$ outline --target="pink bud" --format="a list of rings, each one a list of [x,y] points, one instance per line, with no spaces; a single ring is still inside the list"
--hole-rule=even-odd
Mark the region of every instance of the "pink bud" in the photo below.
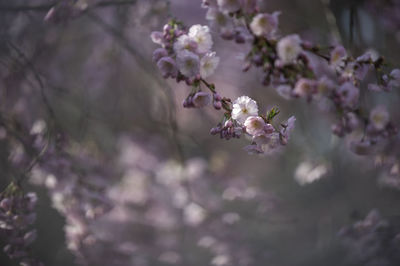
[[[221,101],[222,99],[222,97],[217,93],[215,93],[214,96],[214,100],[217,101]]]
[[[267,134],[271,134],[275,131],[274,127],[270,124],[266,123],[264,126],[264,132]]]
[[[216,110],[220,110],[222,108],[222,104],[221,101],[214,101],[213,105]]]

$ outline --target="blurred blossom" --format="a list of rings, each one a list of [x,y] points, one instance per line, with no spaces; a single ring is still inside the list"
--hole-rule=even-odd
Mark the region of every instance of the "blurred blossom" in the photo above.
[[[356,107],[359,97],[359,89],[350,83],[348,82],[338,88],[337,92],[345,108],[346,107],[352,108]]]
[[[198,246],[206,248],[210,248],[212,246],[216,243],[216,240],[211,236],[205,236],[201,238],[198,243]]]
[[[171,251],[167,252],[165,252],[160,255],[159,260],[162,262],[170,264],[176,264],[180,262],[181,260],[181,258],[179,254],[175,252]]]
[[[171,57],[163,57],[158,61],[157,65],[162,74],[164,78],[168,78],[169,77],[174,78],[177,76],[178,72],[177,68],[176,63]]]
[[[291,99],[292,89],[289,85],[281,85],[276,88],[278,89],[276,89],[279,95],[287,100],[290,100]]]
[[[215,8],[209,8],[206,15],[206,19],[210,21],[211,22],[211,26],[216,28],[220,30],[222,32],[231,32],[232,34],[233,29],[233,25],[230,19],[227,14]]]
[[[219,57],[216,56],[215,52],[213,53],[209,53],[203,56],[200,61],[200,74],[202,78],[207,78],[212,75],[213,75],[218,65],[220,60]]]
[[[188,224],[192,226],[196,226],[200,224],[205,218],[206,217],[206,213],[204,209],[200,206],[194,203],[189,203],[184,209],[184,214],[185,220]]]
[[[30,134],[34,135],[43,134],[46,128],[46,124],[44,120],[36,120],[31,129]]]
[[[337,46],[331,51],[331,55],[330,64],[335,68],[343,67],[345,63],[344,62],[345,58],[346,60],[347,54],[346,49],[342,46]]]
[[[299,36],[297,35],[290,35],[283,38],[278,42],[277,47],[277,52],[280,59],[284,65],[293,63],[298,57],[302,50],[301,45],[301,40]]]
[[[0,234],[6,242],[6,246],[3,247],[3,250],[10,259],[14,259],[20,261],[21,265],[43,266],[43,264],[37,260],[31,257],[30,250],[30,246],[35,240],[37,236],[36,230],[31,228],[36,219],[36,214],[34,210],[37,200],[37,196],[34,192],[25,193],[20,187],[13,183],[11,183],[0,195]]]
[[[383,130],[389,122],[390,120],[389,114],[384,106],[377,106],[371,111],[370,116],[370,120],[372,124],[373,127],[378,130]]]
[[[317,87],[316,88],[317,83],[313,80],[305,79],[303,78],[298,80],[294,88],[293,93],[298,97],[310,97],[316,91]]]
[[[121,177],[106,188],[106,195],[112,207],[100,215],[85,215],[91,208],[82,213],[78,206],[87,205],[97,208],[101,206],[91,205],[86,198],[79,198],[80,205],[74,206],[73,198],[78,196],[76,188],[71,184],[61,192],[59,182],[66,182],[59,178],[57,182],[49,181],[48,189],[52,192],[54,204],[65,217],[67,222],[65,230],[68,247],[76,254],[80,264],[95,265],[100,262],[110,265],[126,265],[140,253],[143,260],[151,260],[156,253],[159,261],[172,264],[181,262],[184,256],[179,251],[182,246],[188,244],[178,241],[177,229],[183,227],[187,233],[196,236],[196,247],[209,251],[211,256],[210,264],[225,265],[235,258],[242,257],[246,249],[240,246],[240,253],[233,243],[226,242],[225,236],[234,237],[236,232],[225,229],[227,225],[238,223],[241,218],[240,212],[224,212],[224,199],[233,199],[265,206],[270,205],[271,198],[249,184],[241,177],[229,178],[222,184],[215,183],[217,179],[208,172],[208,162],[202,158],[191,158],[182,163],[171,159],[161,159],[149,149],[144,149],[141,144],[126,137],[121,137],[119,148],[119,156],[115,157],[121,169]],[[212,190],[221,185],[227,190],[219,196]],[[97,256],[106,249],[109,257]],[[146,162],[152,164],[147,166]]]
[[[307,185],[312,183],[320,179],[325,177],[328,174],[329,170],[326,164],[317,164],[307,161],[304,162],[300,163],[297,168],[296,168],[294,177],[298,184],[304,186],[302,185]]]
[[[269,38],[274,38],[278,28],[278,18],[280,14],[280,12],[275,12],[272,14],[266,14],[268,13],[260,14],[256,15],[253,19],[250,25],[250,28],[255,35],[258,36],[263,36]]]
[[[230,260],[228,256],[224,255],[219,255],[215,257],[214,258],[211,263],[213,265],[219,266],[228,265],[230,262]]]
[[[240,2],[240,0],[217,0],[218,5],[221,10],[221,11],[226,12],[234,12],[238,11],[241,7]]]
[[[227,213],[222,216],[222,218],[223,222],[227,224],[233,224],[239,221],[240,219],[240,218],[239,214],[235,213]]]
[[[182,50],[184,51],[179,52],[177,56],[177,65],[179,69],[180,72],[185,76],[189,78],[191,78],[199,74],[200,68],[200,63],[198,55],[186,50]]]
[[[359,221],[349,226],[342,228],[338,235],[346,249],[348,256],[348,263],[355,264],[361,263],[365,265],[396,265],[400,262],[399,251],[399,246],[397,245],[393,231],[388,221],[381,217],[380,213],[376,210],[371,210],[364,220]]]

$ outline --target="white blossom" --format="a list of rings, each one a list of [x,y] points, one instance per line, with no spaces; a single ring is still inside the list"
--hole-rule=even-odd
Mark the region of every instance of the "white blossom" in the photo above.
[[[205,209],[200,206],[199,205],[194,203],[191,203],[185,207],[184,210],[184,218],[186,223],[193,226],[196,226],[203,222],[203,221],[206,217],[206,213]]]
[[[343,106],[354,108],[357,104],[359,97],[359,89],[349,82],[347,82],[345,83],[337,89],[337,93],[338,93],[342,102]]]
[[[247,118],[244,124],[247,133],[253,136],[260,135],[264,133],[264,128],[265,124],[264,119],[258,116],[251,116]]]
[[[193,25],[189,30],[189,34],[188,34],[191,39],[197,43],[197,52],[203,54],[208,52],[211,50],[213,43],[209,28],[208,26],[197,25]]]
[[[250,28],[253,33],[257,36],[271,37],[275,37],[274,36],[277,30],[278,24],[278,17],[280,13],[281,12],[274,12],[273,14],[269,14],[265,13],[256,15],[253,19],[250,25]]]
[[[294,116],[291,116],[287,121],[287,122],[282,125],[284,125],[284,129],[281,132],[280,137],[280,141],[282,145],[286,145],[290,137],[292,131],[294,130],[296,119]]]
[[[258,114],[258,107],[256,102],[252,99],[247,96],[242,96],[238,98],[233,102],[232,117],[232,118],[242,124],[245,122],[248,117],[253,116],[257,116]]]
[[[390,74],[391,80],[389,82],[389,87],[392,88],[399,88],[400,86],[400,69],[396,69],[392,70]]]
[[[209,8],[206,14],[206,19],[209,20],[212,26],[215,27],[219,29],[233,29],[232,22],[231,18],[225,13],[216,8]]]
[[[178,54],[183,51],[186,50],[193,52],[196,52],[198,46],[196,41],[188,35],[185,34],[178,37],[173,46],[174,48],[175,53]]]
[[[295,62],[299,55],[302,51],[301,42],[301,40],[299,36],[295,34],[284,37],[280,40],[277,45],[277,52],[280,59],[284,65],[291,64]]]
[[[330,60],[330,64],[335,68],[344,66],[344,61],[347,56],[347,54],[346,49],[342,46],[338,46],[333,49],[330,55],[331,56]]]
[[[206,78],[212,75],[215,71],[220,61],[220,58],[216,56],[216,53],[214,52],[210,53],[208,53],[201,58],[200,63],[200,74],[202,78]]]
[[[230,260],[228,256],[226,255],[217,255],[216,258],[215,256],[211,262],[211,264],[217,266],[221,266],[228,265],[230,262]]]
[[[304,78],[300,78],[296,83],[295,87],[293,91],[294,95],[298,96],[299,97],[304,97],[312,94],[316,89],[316,82],[313,80],[308,79]]]
[[[390,117],[388,112],[386,108],[383,106],[377,106],[371,111],[369,119],[375,129],[379,130],[383,130],[389,122]]]
[[[199,72],[200,68],[200,63],[199,56],[187,50],[184,50],[177,54],[177,64],[180,72],[185,76],[190,78],[195,76],[200,73]]]
[[[320,179],[325,176],[328,172],[328,167],[324,164],[314,164],[310,162],[306,161],[300,164],[296,169],[294,178],[299,184],[300,185],[306,185],[314,182],[315,181]]]

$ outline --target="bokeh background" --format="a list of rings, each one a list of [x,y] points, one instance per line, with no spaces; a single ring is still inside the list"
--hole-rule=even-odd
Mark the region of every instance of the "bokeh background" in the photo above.
[[[54,113],[57,126],[67,133],[72,143],[70,150],[90,154],[109,173],[106,190],[117,207],[90,225],[99,244],[85,243],[89,265],[267,265],[275,266],[309,265],[370,265],[364,259],[354,260],[338,235],[340,229],[362,219],[374,208],[395,227],[400,229],[399,195],[398,189],[379,185],[380,169],[375,167],[371,159],[351,154],[345,141],[332,135],[330,127],[333,118],[320,111],[315,104],[282,99],[276,92],[261,85],[261,74],[255,69],[243,74],[241,58],[247,47],[222,40],[214,33],[215,49],[221,58],[221,63],[211,80],[223,94],[233,99],[242,95],[248,95],[256,100],[264,110],[277,105],[281,111],[278,119],[284,120],[291,115],[296,115],[297,125],[289,144],[283,152],[265,157],[249,155],[243,150],[248,140],[225,141],[210,135],[209,130],[218,123],[220,114],[211,109],[183,109],[181,104],[190,88],[162,78],[151,59],[155,47],[149,36],[152,31],[161,29],[171,15],[189,25],[207,23],[201,1],[175,0],[137,0],[125,5],[112,5],[93,8],[52,21],[43,20],[54,2],[40,0],[0,0],[0,82],[2,111],[10,112],[30,126],[48,117],[41,93],[45,94]],[[324,44],[341,41],[355,56],[372,48],[396,66],[400,60],[400,30],[396,22],[390,23],[385,5],[391,1],[374,1],[264,0],[268,11],[281,10],[280,29],[283,34],[296,32],[306,39]],[[69,219],[52,207],[52,194],[33,173],[28,188],[38,193],[37,219],[38,237],[31,252],[47,265],[70,266],[82,262],[64,234]],[[395,90],[390,97],[380,96],[373,101],[390,106],[398,122],[399,93]],[[310,185],[302,182],[310,173],[304,170],[305,165],[320,165],[326,173]],[[11,171],[5,162],[10,155],[2,147],[1,189],[12,180]],[[1,253],[0,265],[17,265]],[[44,91],[35,81],[37,73],[44,82]],[[11,49],[7,43],[12,43],[17,49]]]

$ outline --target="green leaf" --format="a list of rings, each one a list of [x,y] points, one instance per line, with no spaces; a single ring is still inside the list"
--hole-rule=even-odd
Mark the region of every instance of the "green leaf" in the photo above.
[[[273,107],[272,109],[268,111],[266,116],[267,122],[268,123],[270,123],[280,112],[278,108],[277,107]]]

